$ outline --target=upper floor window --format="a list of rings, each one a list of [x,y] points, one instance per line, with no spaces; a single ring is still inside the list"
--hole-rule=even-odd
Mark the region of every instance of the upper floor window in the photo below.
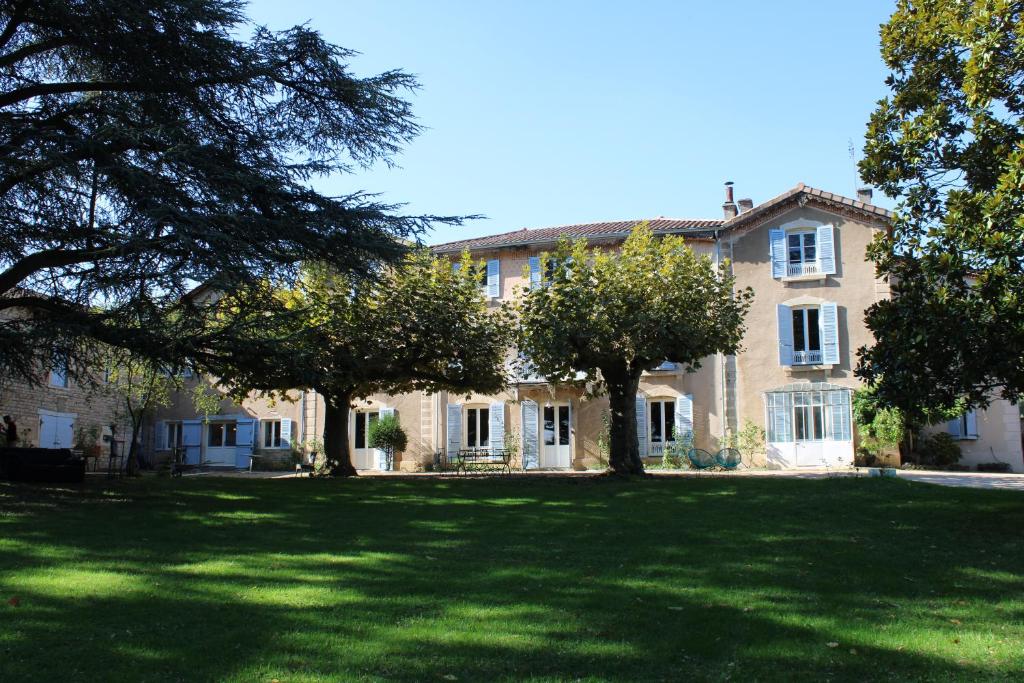
[[[788,253],[787,266],[787,275],[794,276],[818,272],[818,264],[816,242],[816,231],[802,231],[800,232],[792,232],[787,234]]]
[[[821,332],[819,322],[819,315],[820,309],[816,307],[792,308],[793,340],[793,365],[808,364],[822,364]]]
[[[835,365],[840,363],[838,306],[833,302],[823,302],[819,304],[788,305],[782,304],[777,305],[779,355],[780,365],[789,366],[826,364]]]
[[[53,364],[49,372],[49,385],[53,387],[64,388],[69,387],[68,368],[68,359],[66,355],[62,354],[55,354]]]
[[[809,276],[835,274],[836,268],[834,227],[830,225],[812,227],[801,221],[788,224],[769,230],[769,240],[772,274],[773,278],[780,279]]]
[[[475,264],[471,266],[473,275],[478,278],[481,289],[481,293],[488,298],[499,298],[500,294],[500,259],[490,259],[483,265],[477,265]],[[453,262],[452,267],[456,272],[461,266],[461,262]]]

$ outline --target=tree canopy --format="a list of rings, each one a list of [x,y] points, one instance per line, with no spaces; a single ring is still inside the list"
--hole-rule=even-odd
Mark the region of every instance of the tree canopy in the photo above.
[[[862,349],[858,374],[878,386],[880,398],[907,411],[938,415],[964,397],[972,405],[985,405],[995,394],[1016,400],[1024,389],[1024,85],[1023,2],[901,0],[889,22],[881,28],[882,56],[892,72],[887,82],[891,91],[871,115],[861,169],[862,177],[900,200],[889,235],[881,235],[870,251],[881,275],[888,276],[895,296],[868,308],[866,320],[878,340],[874,347]]]
[[[347,65],[354,52],[329,43],[307,25],[276,32],[250,23],[240,0],[4,0],[0,10],[0,314],[0,342],[0,360],[9,371],[33,379],[54,345],[72,346],[79,339],[97,339],[167,361],[188,355],[193,339],[211,347],[198,333],[186,292],[200,282],[228,290],[254,280],[293,277],[301,261],[318,260],[354,275],[368,275],[375,263],[399,260],[406,249],[400,238],[413,237],[433,220],[458,220],[399,214],[397,208],[359,190],[333,197],[316,189],[317,180],[389,159],[420,130],[403,95],[417,87],[413,77],[397,69],[361,79]]]
[[[608,391],[611,411],[609,465],[618,474],[643,473],[643,466],[638,454],[635,403],[640,375],[666,361],[677,362],[689,370],[699,369],[702,359],[715,353],[737,353],[744,333],[743,321],[753,296],[751,289],[734,290],[734,280],[726,267],[718,271],[708,258],[696,255],[678,236],[655,237],[645,223],[636,226],[619,251],[588,247],[583,239],[573,243],[564,238],[552,253],[542,255],[541,272],[550,272],[550,279],[525,293],[517,306],[522,330],[519,348],[536,370],[554,383],[588,385],[593,393]]]
[[[239,396],[251,391],[274,392],[306,388],[316,390],[325,400],[324,451],[335,474],[355,474],[348,447],[348,413],[352,400],[378,393],[398,394],[418,390],[499,392],[508,382],[507,360],[513,334],[509,314],[503,307],[489,308],[467,254],[460,269],[422,249],[411,252],[399,266],[385,268],[373,278],[361,280],[319,264],[306,266],[292,287],[271,287],[277,306],[262,310],[247,306],[236,309],[237,294],[224,297],[219,303],[225,320],[250,341],[216,369],[221,382]]]

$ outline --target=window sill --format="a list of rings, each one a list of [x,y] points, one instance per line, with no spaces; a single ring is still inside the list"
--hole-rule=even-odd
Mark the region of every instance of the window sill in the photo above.
[[[829,275],[825,273],[811,273],[807,274],[789,276],[789,275],[779,278],[781,282],[785,283],[796,282],[817,281],[826,280]]]
[[[793,374],[807,372],[811,372],[822,371],[829,372],[836,366],[833,364],[794,364],[796,365],[785,366],[789,373]]]

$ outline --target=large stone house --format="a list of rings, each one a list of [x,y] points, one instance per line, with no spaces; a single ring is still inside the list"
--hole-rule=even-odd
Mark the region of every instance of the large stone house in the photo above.
[[[641,455],[656,459],[677,436],[688,432],[697,447],[713,450],[749,422],[766,429],[767,443],[762,463],[772,469],[852,465],[856,435],[851,412],[851,394],[860,385],[854,374],[857,348],[873,342],[862,315],[870,304],[890,295],[887,283],[877,278],[864,252],[876,233],[887,228],[891,214],[873,204],[867,190],[854,199],[800,185],[758,206],[748,199],[735,202],[729,185],[721,219],[649,219],[654,234],[681,234],[692,248],[721,266],[729,262],[739,287],[751,286],[755,292],[741,354],[706,358],[697,373],[666,364],[643,376],[636,405]],[[368,426],[383,414],[396,413],[409,435],[409,447],[396,458],[396,467],[410,472],[428,467],[437,453],[476,447],[502,447],[506,434],[515,434],[522,445],[518,464],[528,468],[579,469],[597,465],[607,399],[586,399],[578,390],[550,385],[541,376],[524,377],[500,395],[410,393],[397,396],[378,395],[356,404],[350,415],[350,444],[357,469],[381,469],[384,458],[367,443]],[[323,433],[323,401],[316,393],[296,391],[291,401],[247,400],[238,405],[225,401],[220,412],[205,425],[185,399],[159,417],[153,447],[186,446],[191,461],[244,468],[250,456],[308,447]],[[542,286],[539,254],[552,248],[561,236],[586,239],[590,244],[616,248],[639,219],[522,230],[436,245],[434,252],[457,261],[464,250],[487,265],[481,291],[495,306],[530,286]],[[965,465],[1000,460],[1023,472],[1020,409],[1005,401],[997,401],[986,410],[971,413],[947,425],[963,449]]]

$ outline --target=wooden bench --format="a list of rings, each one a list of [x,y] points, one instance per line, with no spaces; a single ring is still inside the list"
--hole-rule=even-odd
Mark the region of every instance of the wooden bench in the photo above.
[[[456,472],[464,474],[474,471],[478,472],[495,471],[511,475],[511,451],[504,449],[463,449],[458,452],[456,464]]]

